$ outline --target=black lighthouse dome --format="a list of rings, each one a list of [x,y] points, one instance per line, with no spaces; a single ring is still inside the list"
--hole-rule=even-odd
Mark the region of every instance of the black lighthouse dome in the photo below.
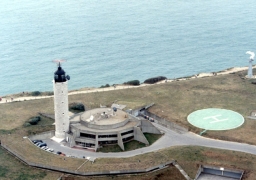
[[[67,75],[66,77],[65,72],[59,64],[59,66],[57,70],[54,74],[54,78],[55,82],[67,82],[65,81],[69,80],[69,76]]]

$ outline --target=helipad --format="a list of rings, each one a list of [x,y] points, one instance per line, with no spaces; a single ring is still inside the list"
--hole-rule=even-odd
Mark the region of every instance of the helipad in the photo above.
[[[199,128],[207,130],[227,130],[236,128],[240,126],[244,123],[244,117],[240,114],[234,111],[224,109],[210,108],[209,109],[205,109],[194,111],[193,113],[189,114],[187,118],[189,123]]]

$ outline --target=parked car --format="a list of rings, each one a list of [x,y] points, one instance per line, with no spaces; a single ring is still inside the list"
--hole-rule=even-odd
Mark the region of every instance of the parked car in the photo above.
[[[39,146],[38,147],[42,144],[44,143],[39,142],[35,144],[37,145],[35,146]]]
[[[43,146],[47,146],[47,144],[46,143],[42,143],[37,146],[41,148]]]
[[[43,141],[41,140],[34,140],[32,141],[34,144],[39,142],[43,143]]]
[[[54,150],[50,148],[48,149],[50,152],[54,152]]]

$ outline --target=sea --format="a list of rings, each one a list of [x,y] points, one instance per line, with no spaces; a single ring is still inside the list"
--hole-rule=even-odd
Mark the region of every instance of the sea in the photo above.
[[[84,87],[99,87],[106,84],[120,84],[132,80],[138,80],[142,82],[149,77],[164,76],[170,79],[180,77],[188,76],[204,72],[214,72],[233,67],[248,66],[249,55],[245,54],[246,51],[256,51],[256,4],[255,0],[153,0],[53,0],[49,1],[43,0],[1,0],[0,5],[0,96],[29,91],[53,91],[52,82],[57,66],[53,61],[57,59],[67,60],[62,63],[62,67],[71,78],[69,82],[69,89],[72,90]]]

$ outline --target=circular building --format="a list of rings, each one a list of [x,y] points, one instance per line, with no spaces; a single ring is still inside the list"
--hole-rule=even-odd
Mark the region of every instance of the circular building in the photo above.
[[[120,109],[114,107],[112,108],[98,108],[87,111],[74,116],[70,118],[70,131],[66,133],[66,141],[69,143],[70,147],[94,148],[96,151],[100,146],[105,145],[118,144],[123,151],[124,149],[123,143],[132,140],[136,140],[145,144],[149,144],[143,133],[147,132],[148,133],[160,134],[161,132],[147,120],[140,120],[137,118]]]

